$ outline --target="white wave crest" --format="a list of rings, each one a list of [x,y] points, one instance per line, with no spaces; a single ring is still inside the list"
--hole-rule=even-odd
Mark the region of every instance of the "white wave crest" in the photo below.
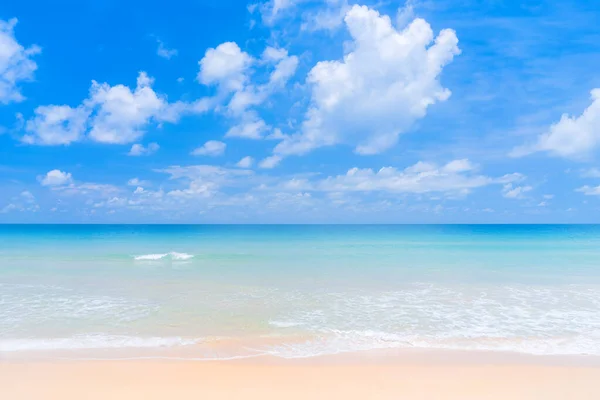
[[[446,350],[509,352],[536,355],[573,355],[600,356],[600,347],[598,337],[593,338],[579,336],[567,339],[553,338],[523,338],[519,339],[493,338],[480,339],[464,338],[424,337],[368,330],[364,331],[343,331],[331,330],[330,332],[302,342],[281,344],[261,349],[265,354],[286,359],[305,358],[343,353],[388,349],[401,349],[412,348]]]
[[[173,260],[187,260],[192,258],[195,256],[185,253],[183,253],[171,252],[170,255]]]
[[[142,337],[96,334],[89,334],[87,335],[79,335],[67,338],[42,338],[20,339],[8,339],[0,340],[0,352],[35,351],[62,350],[106,349],[133,348],[152,348],[171,347],[193,345],[199,343],[200,339],[186,339],[179,337]]]
[[[156,261],[168,257],[173,260],[180,261],[189,260],[195,256],[190,254],[185,253],[173,252],[165,253],[148,254],[136,256],[133,258],[137,261]]]

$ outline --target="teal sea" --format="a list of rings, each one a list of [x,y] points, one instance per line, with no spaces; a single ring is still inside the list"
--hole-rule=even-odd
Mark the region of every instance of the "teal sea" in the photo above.
[[[0,225],[0,358],[38,352],[71,356],[162,356],[174,354],[197,358],[248,357],[267,354],[288,358],[377,349],[420,348],[504,351],[537,354],[600,355],[600,226],[586,225],[334,225]]]

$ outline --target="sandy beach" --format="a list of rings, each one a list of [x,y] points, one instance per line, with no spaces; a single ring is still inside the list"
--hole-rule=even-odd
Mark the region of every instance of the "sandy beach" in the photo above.
[[[231,361],[180,361],[158,360],[3,362],[0,366],[0,386],[3,399],[196,399],[400,399],[513,399],[600,399],[600,368],[596,365],[564,362],[560,360],[528,358],[504,359],[498,356],[467,358],[431,353],[423,357],[414,354],[404,357],[370,358],[350,358],[342,356],[289,361],[258,359]]]

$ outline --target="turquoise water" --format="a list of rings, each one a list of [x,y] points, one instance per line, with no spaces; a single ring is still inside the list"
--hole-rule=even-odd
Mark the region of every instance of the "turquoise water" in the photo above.
[[[536,354],[600,354],[600,226],[570,225],[351,226],[287,225],[193,226],[145,225],[0,225],[0,355],[40,351],[100,351],[104,354],[125,350],[151,356],[169,350],[201,357],[231,357],[271,354],[283,357],[300,357],[360,350],[413,347],[512,351]],[[214,343],[238,343],[216,353]]]

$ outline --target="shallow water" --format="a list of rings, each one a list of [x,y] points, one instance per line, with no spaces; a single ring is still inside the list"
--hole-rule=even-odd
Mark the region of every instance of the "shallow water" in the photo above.
[[[0,225],[0,354],[54,350],[136,350],[146,355],[169,349],[179,350],[232,339],[224,358],[250,354],[271,354],[283,357],[302,357],[360,350],[413,347],[510,351],[537,354],[600,354],[600,226],[528,225],[510,226],[469,225],[457,226],[216,226]]]

